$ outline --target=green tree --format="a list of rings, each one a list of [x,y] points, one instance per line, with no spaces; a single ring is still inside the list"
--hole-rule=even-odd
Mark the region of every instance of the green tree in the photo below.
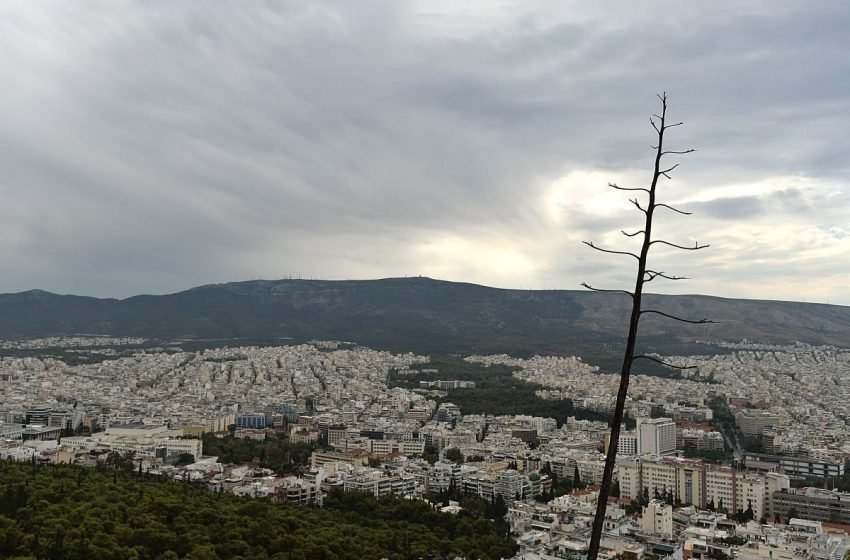
[[[453,447],[448,449],[444,451],[443,457],[447,460],[453,462],[457,464],[461,464],[465,461],[462,452],[457,448]]]

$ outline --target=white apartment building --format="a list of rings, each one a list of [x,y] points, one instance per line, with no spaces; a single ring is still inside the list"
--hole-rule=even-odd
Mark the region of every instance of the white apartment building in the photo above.
[[[649,419],[640,417],[637,421],[637,455],[662,455],[674,451],[676,447],[676,426],[672,419],[666,418]]]
[[[772,514],[771,493],[790,486],[788,476],[777,473],[767,473],[771,475],[750,474],[724,466],[704,464],[700,461],[674,458],[654,459],[645,457],[640,459],[618,462],[618,476],[621,498],[637,499],[646,494],[651,498],[657,493],[671,492],[676,500],[703,508],[712,502],[716,508],[723,507],[733,514],[751,506],[756,520]]]
[[[765,428],[769,426],[776,426],[780,418],[775,414],[769,413],[765,411],[747,410],[742,410],[735,415],[736,422],[744,437],[761,437]]]
[[[424,439],[418,440],[403,441],[391,440],[368,440],[369,452],[378,456],[384,456],[396,453],[401,453],[406,455],[417,454],[421,455],[424,451],[425,443]]]
[[[642,530],[662,536],[671,540],[673,536],[673,507],[659,500],[651,500],[643,512],[639,521],[639,525]]]
[[[416,491],[416,480],[413,475],[401,474],[388,475],[384,471],[376,469],[360,469],[351,476],[346,478],[344,482],[344,491],[358,490],[372,493],[376,497],[391,493],[401,495],[414,496]]]
[[[638,437],[636,431],[621,432],[619,438],[619,442],[617,451],[618,455],[638,455]]]
[[[588,458],[577,458],[575,461],[575,465],[578,469],[580,478],[582,483],[594,485],[595,484],[601,484],[604,470],[604,459]]]

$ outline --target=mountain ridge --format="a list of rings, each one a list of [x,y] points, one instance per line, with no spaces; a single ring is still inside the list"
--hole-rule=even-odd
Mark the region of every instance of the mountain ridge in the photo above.
[[[460,352],[557,353],[582,355],[582,350],[620,347],[625,336],[630,303],[626,295],[572,290],[518,290],[418,277],[365,280],[256,280],[202,285],[175,293],[159,295],[142,294],[122,299],[53,294],[39,289],[0,295],[0,338],[11,339],[87,333],[167,339],[239,338],[247,339],[312,338],[344,340],[395,350]],[[721,322],[715,325],[686,325],[656,316],[645,316],[641,326],[641,338],[647,350],[666,351],[688,347],[698,341],[738,341],[745,338],[765,343],[803,343],[847,346],[850,341],[850,307],[829,304],[728,298],[709,295],[671,295],[645,294],[645,306],[692,319],[707,317]]]

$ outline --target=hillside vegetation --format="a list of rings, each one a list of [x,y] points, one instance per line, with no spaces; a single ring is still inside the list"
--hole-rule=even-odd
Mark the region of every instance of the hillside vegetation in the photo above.
[[[473,558],[496,559],[513,555],[516,547],[499,532],[496,525],[478,512],[454,516],[433,511],[426,503],[388,496],[376,500],[371,495],[332,493],[323,509],[275,504],[262,499],[240,498],[227,494],[210,494],[207,490],[184,483],[151,479],[126,472],[101,472],[94,469],[64,466],[48,467],[0,462],[0,558],[43,560],[313,560],[385,558],[397,560],[452,554]]]
[[[164,340],[185,339],[217,339],[217,343],[259,341],[334,339],[398,351],[526,354],[539,353],[580,355],[606,367],[616,368],[626,330],[627,302],[624,295],[573,291],[507,290],[421,278],[405,278],[367,281],[325,281],[301,280],[253,281],[204,286],[169,295],[133,297],[121,300],[56,295],[40,291],[0,295],[0,339],[88,333],[139,336]],[[687,326],[650,315],[641,323],[641,350],[665,353],[709,353],[715,350],[695,341],[752,339],[762,342],[846,345],[850,337],[850,307],[788,302],[725,299],[705,296],[646,296],[646,305],[681,316],[714,319],[720,324]]]

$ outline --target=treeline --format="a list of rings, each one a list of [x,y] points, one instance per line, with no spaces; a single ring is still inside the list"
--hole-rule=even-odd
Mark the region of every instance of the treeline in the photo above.
[[[467,380],[476,382],[476,389],[454,389],[448,391],[448,396],[440,400],[456,404],[464,414],[478,414],[511,415],[524,414],[555,418],[560,426],[570,415],[580,419],[608,421],[609,417],[603,414],[576,407],[570,399],[548,400],[539,397],[535,393],[541,386],[516,379],[512,375],[515,369],[502,365],[484,366],[483,364],[466,362],[458,356],[431,356],[430,363],[418,366],[424,368],[439,368],[438,374],[421,374],[413,376],[391,377],[391,385],[410,388],[418,387],[419,380]]]
[[[111,473],[73,466],[43,466],[0,461],[0,557],[22,560],[178,560],[313,560],[383,558],[398,560],[450,554],[471,558],[494,559],[512,556],[517,547],[483,515],[473,511],[454,516],[435,512],[426,503],[388,496],[376,500],[372,495],[331,493],[324,509],[277,504],[264,500],[209,493],[205,487],[116,470]]]

